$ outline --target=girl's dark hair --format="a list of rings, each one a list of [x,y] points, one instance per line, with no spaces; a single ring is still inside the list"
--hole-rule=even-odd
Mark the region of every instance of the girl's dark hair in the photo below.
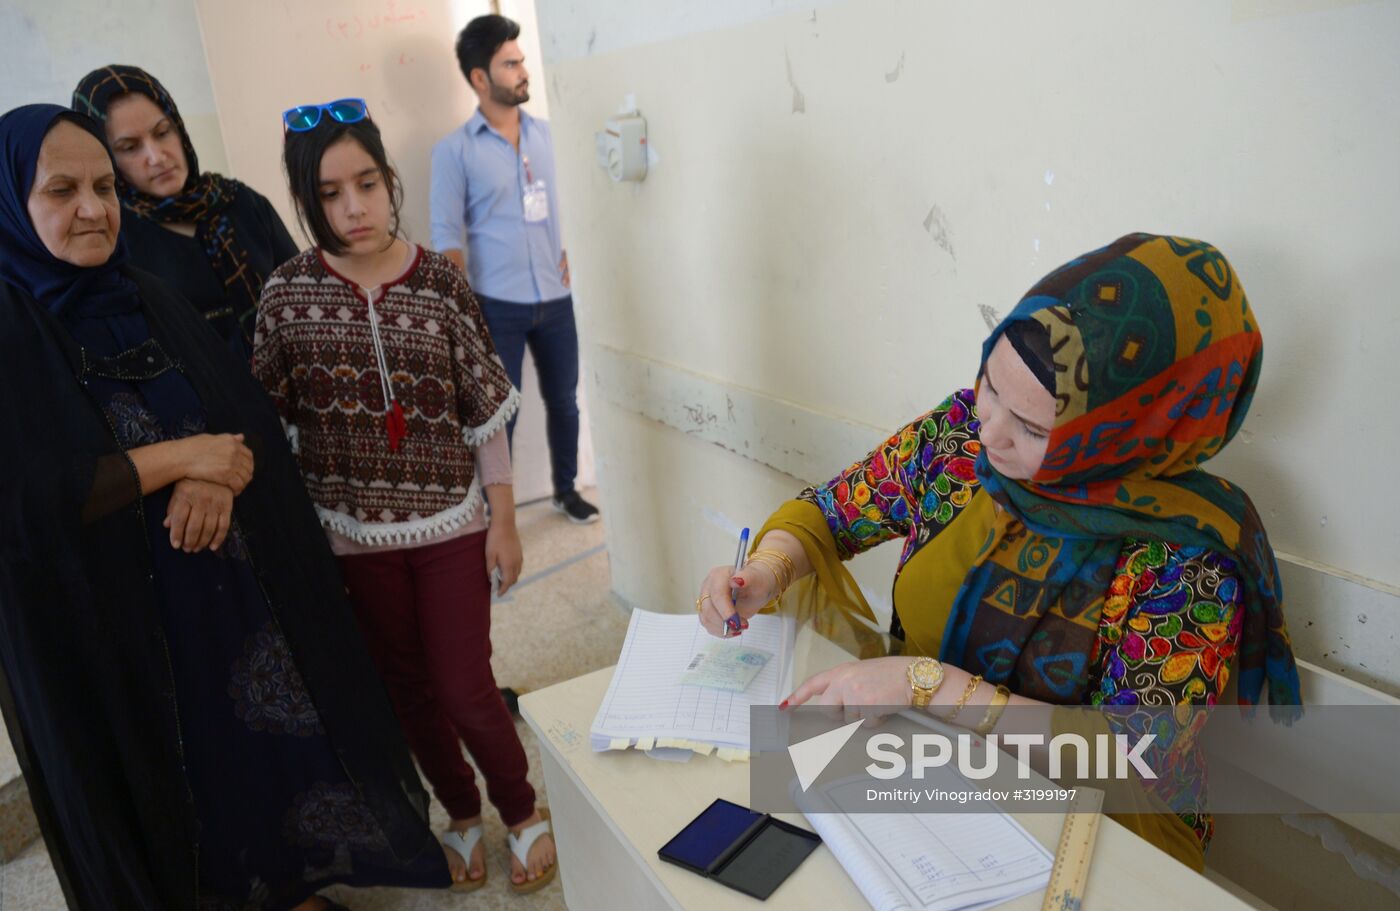
[[[1008,325],[1004,331],[1004,335],[1044,388],[1048,390],[1052,395],[1056,394],[1055,371],[1049,332],[1043,324],[1031,319],[1022,319]]]
[[[468,23],[459,34],[456,44],[456,53],[460,68],[470,87],[472,70],[480,68],[486,71],[489,81],[491,60],[503,44],[517,39],[520,33],[520,27],[515,21],[496,14],[490,14],[477,17]]]
[[[327,149],[344,138],[349,137],[359,144],[370,156],[379,170],[389,191],[391,211],[390,236],[399,238],[400,214],[403,197],[403,189],[397,173],[389,162],[379,129],[369,118],[353,123],[340,123],[326,114],[317,126],[308,131],[287,131],[284,143],[284,163],[290,191],[296,206],[299,222],[320,248],[333,255],[340,255],[347,249],[346,244],[334,231],[325,213],[319,191],[321,161]]]

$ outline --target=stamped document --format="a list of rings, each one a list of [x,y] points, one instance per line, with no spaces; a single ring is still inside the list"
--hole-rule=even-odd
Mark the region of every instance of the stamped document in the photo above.
[[[726,643],[722,640],[717,640],[706,649],[693,655],[680,679],[681,684],[713,688],[743,693],[773,657],[771,652]]]
[[[594,750],[683,746],[698,752],[713,752],[723,759],[748,759],[751,705],[776,705],[792,688],[795,625],[791,617],[761,614],[750,618],[750,626],[740,638],[717,639],[706,632],[694,615],[664,614],[635,609],[610,685],[589,732]],[[687,679],[690,674],[701,674],[701,680]]]

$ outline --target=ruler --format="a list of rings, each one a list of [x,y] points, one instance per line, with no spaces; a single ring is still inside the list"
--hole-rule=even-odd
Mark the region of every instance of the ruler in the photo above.
[[[1042,911],[1081,911],[1094,846],[1101,818],[1100,812],[1103,802],[1103,792],[1095,789],[1079,787],[1067,810],[1049,881],[1042,906]]]

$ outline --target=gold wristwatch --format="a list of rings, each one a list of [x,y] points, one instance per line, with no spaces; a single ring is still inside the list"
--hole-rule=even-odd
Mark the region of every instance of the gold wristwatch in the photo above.
[[[908,667],[906,673],[912,690],[911,701],[912,705],[922,707],[927,706],[944,679],[943,667],[938,660],[926,657],[918,657]]]

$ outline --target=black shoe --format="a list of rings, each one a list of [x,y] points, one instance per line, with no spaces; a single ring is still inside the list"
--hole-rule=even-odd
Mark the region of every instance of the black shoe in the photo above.
[[[507,687],[501,687],[499,690],[501,696],[512,716],[519,717],[519,695],[513,688]]]
[[[589,524],[599,520],[599,510],[594,506],[586,501],[576,491],[572,490],[554,497],[552,503],[555,509],[565,514],[573,522],[577,524]]]

